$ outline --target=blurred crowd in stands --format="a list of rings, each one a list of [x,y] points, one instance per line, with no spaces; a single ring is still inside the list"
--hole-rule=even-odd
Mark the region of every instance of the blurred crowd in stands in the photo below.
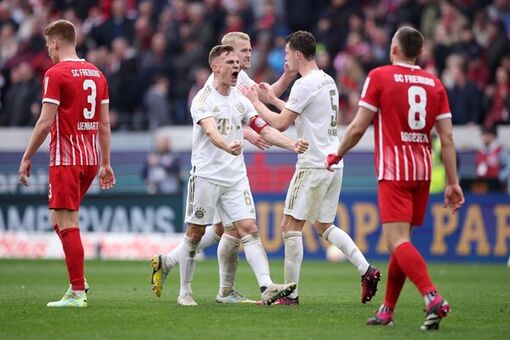
[[[365,76],[374,67],[388,63],[388,52],[391,36],[400,25],[409,24],[421,30],[426,38],[424,52],[418,64],[442,78],[448,92],[454,123],[459,125],[476,124],[489,128],[497,124],[510,124],[510,0],[380,0],[152,0],[1,0],[0,5],[0,126],[33,126],[40,110],[41,77],[52,64],[46,53],[43,29],[50,21],[60,18],[71,20],[77,26],[79,55],[98,66],[108,78],[113,128],[117,130],[151,130],[160,126],[190,124],[188,108],[192,97],[204,83],[210,73],[207,61],[208,50],[220,41],[222,35],[231,31],[244,31],[251,36],[253,49],[250,74],[254,80],[272,82],[283,72],[285,35],[300,28],[313,32],[319,43],[317,57],[319,66],[337,80],[341,93],[341,125],[352,120]]]

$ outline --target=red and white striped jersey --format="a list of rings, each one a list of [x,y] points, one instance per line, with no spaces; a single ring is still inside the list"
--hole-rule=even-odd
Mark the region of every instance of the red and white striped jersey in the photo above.
[[[46,72],[44,77],[42,102],[58,105],[58,110],[51,129],[50,154],[50,166],[98,165],[99,159],[96,136],[98,131],[101,104],[109,103],[108,89],[106,80],[102,72],[93,65],[81,59],[74,59],[60,62],[56,64]]]
[[[377,113],[374,121],[375,139],[375,166],[378,180],[405,181],[431,181],[431,145],[430,132],[437,120],[451,117],[446,91],[440,81],[433,75],[423,70],[418,65],[396,64],[376,68],[369,73],[363,88],[359,105]]]

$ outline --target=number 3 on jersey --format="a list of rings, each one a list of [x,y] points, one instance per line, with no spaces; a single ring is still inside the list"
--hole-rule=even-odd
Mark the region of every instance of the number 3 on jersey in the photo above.
[[[87,119],[91,119],[94,117],[96,108],[96,97],[97,93],[96,86],[95,82],[91,79],[86,79],[83,83],[83,90],[88,91],[89,88],[91,90],[90,95],[87,96],[87,101],[90,105],[90,109],[86,108],[83,109],[83,116]]]
[[[424,88],[420,86],[411,86],[408,90],[408,101],[409,105],[408,118],[408,123],[411,129],[415,130],[419,130],[424,128],[426,124],[426,111],[427,97],[426,92]]]

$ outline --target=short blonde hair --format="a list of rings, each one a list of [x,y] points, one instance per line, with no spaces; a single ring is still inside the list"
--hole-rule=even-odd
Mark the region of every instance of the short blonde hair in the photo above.
[[[69,21],[64,19],[60,19],[51,23],[45,28],[44,33],[45,36],[53,38],[57,38],[63,41],[74,45],[76,41],[76,36],[75,27],[73,23]]]
[[[209,64],[212,65],[212,62],[218,57],[222,54],[226,52],[227,54],[229,53],[233,53],[234,50],[232,46],[230,45],[215,45],[211,50],[209,54]]]
[[[230,32],[226,34],[222,37],[221,43],[224,45],[234,45],[235,41],[239,39],[250,41],[250,39],[249,35],[243,32]]]

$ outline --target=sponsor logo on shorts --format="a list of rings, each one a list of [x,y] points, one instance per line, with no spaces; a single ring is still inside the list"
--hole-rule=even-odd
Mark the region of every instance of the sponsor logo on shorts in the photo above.
[[[205,210],[201,208],[198,208],[195,212],[195,217],[200,219],[204,217],[205,213]]]

